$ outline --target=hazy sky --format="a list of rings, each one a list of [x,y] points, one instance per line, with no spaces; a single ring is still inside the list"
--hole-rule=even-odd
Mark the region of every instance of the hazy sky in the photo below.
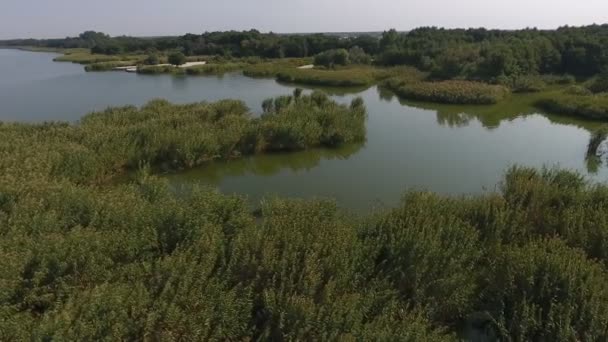
[[[352,31],[376,31],[392,28],[406,30],[421,26],[514,28],[534,27],[543,28],[553,28],[563,25],[580,25],[596,23],[608,23],[608,0],[368,0],[147,0],[0,0],[0,38],[51,37],[63,37],[76,34],[89,29],[101,31],[114,35],[169,35],[231,29],[240,30],[254,28],[264,31],[285,32]]]

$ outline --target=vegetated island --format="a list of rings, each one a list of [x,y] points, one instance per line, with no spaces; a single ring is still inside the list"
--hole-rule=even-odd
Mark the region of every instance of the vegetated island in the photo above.
[[[358,87],[380,84],[406,99],[451,104],[491,104],[508,99],[510,93],[543,92],[549,88],[547,96],[536,104],[539,108],[556,113],[603,120],[608,118],[608,101],[605,94],[608,90],[608,25],[592,25],[581,27],[564,27],[554,30],[526,29],[522,30],[450,29],[423,27],[405,33],[389,30],[379,34],[285,34],[263,33],[255,30],[219,32],[159,38],[111,37],[99,32],[87,31],[74,38],[39,40],[30,39],[0,41],[0,46],[30,47],[30,49],[63,51],[65,55],[57,58],[58,61],[70,61],[85,64],[88,71],[102,71],[136,65],[135,71],[145,74],[170,73],[194,75],[206,75],[237,71],[253,77],[276,77],[279,81],[313,85]],[[186,63],[203,61],[207,63],[188,67],[178,67]],[[564,96],[554,97],[555,89],[563,90]],[[299,68],[313,63],[314,68]]]

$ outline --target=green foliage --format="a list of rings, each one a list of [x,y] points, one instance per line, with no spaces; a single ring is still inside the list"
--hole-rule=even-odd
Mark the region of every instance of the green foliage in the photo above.
[[[185,69],[176,67],[173,65],[144,65],[137,67],[137,73],[142,74],[163,74],[167,73],[172,74],[176,74],[185,73]]]
[[[608,286],[605,268],[593,261],[588,259],[582,251],[568,247],[559,239],[534,241],[521,247],[510,248],[498,254],[493,274],[497,276],[484,294],[489,313],[495,318],[497,326],[505,338],[521,341],[530,340],[604,340],[608,338],[608,333],[606,329],[608,308]]]
[[[305,84],[312,85],[337,86],[368,86],[375,82],[376,73],[373,68],[365,67],[348,67],[350,68],[325,70],[317,69],[286,69],[277,73],[277,79],[284,82]]]
[[[139,61],[118,61],[116,62],[104,62],[89,64],[85,66],[85,71],[89,72],[106,71],[112,70],[117,67],[121,67],[132,66],[136,65]]]
[[[589,81],[587,87],[592,93],[599,93],[608,92],[608,71],[605,71]]]
[[[38,172],[79,183],[83,183],[91,180],[100,181],[124,169],[136,169],[144,163],[160,169],[177,169],[197,166],[216,159],[229,159],[264,151],[298,150],[316,147],[334,147],[344,143],[360,142],[365,139],[365,107],[359,102],[354,106],[339,105],[322,93],[314,93],[309,96],[285,96],[273,100],[275,105],[260,118],[255,118],[240,101],[226,100],[213,103],[199,103],[183,105],[174,105],[162,100],[152,101],[141,108],[130,107],[112,108],[83,117],[79,124],[6,125],[0,126],[0,134],[10,142],[28,141],[32,148],[38,145],[45,146],[36,157],[30,156],[30,152],[14,155],[23,159],[18,162],[25,162],[28,158],[36,158],[38,163],[32,166]],[[6,158],[7,166],[18,161]]]
[[[314,64],[318,66],[322,66],[332,68],[335,66],[345,66],[350,64],[349,53],[346,49],[337,49],[335,50],[329,50],[319,54],[315,56],[314,60]]]
[[[187,62],[186,57],[182,52],[172,52],[172,53],[168,55],[168,63],[173,65],[178,66],[186,63]]]
[[[225,63],[214,64],[214,63],[195,66],[186,68],[185,73],[189,75],[219,75],[230,72],[238,71],[243,69],[247,64],[241,63],[234,63],[229,62]]]
[[[160,59],[157,53],[150,53],[146,58],[144,62],[144,64],[149,65],[153,65],[160,64]]]
[[[114,38],[99,32],[88,31],[77,37],[44,40],[22,39],[0,41],[1,46],[26,46],[51,49],[69,49],[78,48],[90,50],[99,55],[116,56],[125,53],[139,53],[152,50],[164,52],[180,50],[187,56],[223,56],[227,57],[296,58],[319,56],[319,65],[345,65],[348,59],[353,63],[368,64],[372,55],[375,63],[386,66],[409,65],[432,73],[435,78],[442,79],[464,78],[491,81],[501,76],[509,77],[526,75],[569,74],[581,78],[591,77],[603,72],[608,62],[608,25],[592,25],[580,27],[563,27],[553,30],[524,29],[520,30],[452,29],[424,27],[401,33],[393,29],[380,34],[358,34],[345,37],[329,34],[282,35],[251,30],[247,31],[208,32],[201,34],[188,34],[177,37],[139,38],[122,36]]]
[[[512,92],[517,93],[524,93],[539,92],[545,89],[546,85],[545,81],[541,77],[537,76],[516,76],[512,77],[498,77],[498,83],[505,86],[510,88]]]
[[[481,337],[505,340],[606,340],[608,317],[608,186],[587,184],[581,176],[567,171],[511,168],[499,193],[474,197],[450,198],[427,193],[407,193],[398,207],[364,218],[341,212],[333,200],[304,200],[265,199],[258,214],[253,214],[246,200],[195,187],[179,194],[166,182],[149,174],[149,165],[164,164],[194,166],[198,161],[255,149],[297,149],[320,144],[330,146],[363,138],[364,102],[356,98],[349,107],[335,104],[324,93],[300,94],[266,100],[262,117],[252,120],[240,101],[176,105],[158,99],[141,108],[116,108],[86,116],[79,124],[0,124],[0,237],[0,336],[1,340],[366,340],[451,341]],[[126,166],[140,168],[132,181],[89,185],[101,174],[116,175]]]
[[[457,104],[494,104],[502,100],[509,94],[509,90],[503,86],[486,84],[477,82],[463,81],[420,82],[405,82],[400,79],[391,79],[383,84],[399,96],[409,99],[415,100],[444,103]]]
[[[553,113],[578,116],[589,119],[600,120],[604,120],[608,119],[608,98],[605,94],[593,95],[578,95],[575,93],[585,94],[585,91],[578,88],[578,90],[571,89],[568,94],[562,96],[543,99],[537,102],[537,106],[549,112]]]
[[[371,64],[372,60],[372,57],[365,52],[365,50],[358,46],[353,46],[348,50],[349,58],[350,62],[353,64],[360,64],[364,65]]]
[[[578,85],[571,85],[564,90],[564,94],[565,93],[569,95],[574,95],[581,96],[592,95],[591,91],[585,87]]]

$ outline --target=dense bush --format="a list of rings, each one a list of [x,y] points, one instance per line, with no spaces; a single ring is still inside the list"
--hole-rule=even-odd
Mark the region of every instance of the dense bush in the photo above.
[[[403,82],[398,79],[392,79],[385,82],[385,86],[400,96],[404,98],[415,100],[454,104],[493,104],[502,100],[509,94],[509,90],[503,86],[486,84],[477,82],[463,81],[420,82]]]
[[[599,93],[608,92],[608,72],[604,72],[589,80],[587,87],[592,93]]]
[[[608,95],[581,95],[565,94],[565,95],[557,97],[542,99],[537,102],[537,106],[549,112],[560,114],[579,116],[590,119],[600,120],[604,120],[608,119]],[[583,90],[580,94],[584,94]]]

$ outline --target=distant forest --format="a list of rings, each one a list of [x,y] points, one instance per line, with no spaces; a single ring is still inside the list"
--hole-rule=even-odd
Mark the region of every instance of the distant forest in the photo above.
[[[170,51],[179,50],[187,56],[198,55],[217,55],[237,58],[254,56],[265,58],[307,57],[316,55],[330,50],[360,48],[378,65],[410,65],[431,73],[437,78],[450,79],[460,77],[472,79],[489,79],[503,76],[545,74],[570,74],[577,77],[587,77],[603,72],[608,64],[608,25],[593,25],[582,27],[562,27],[556,30],[523,29],[513,31],[480,29],[447,29],[431,27],[419,28],[402,34],[392,29],[381,34],[371,33],[355,35],[315,34],[286,34],[262,33],[256,30],[245,31],[213,32],[172,37],[141,38],[124,36],[112,37],[100,32],[88,31],[76,37],[43,40],[25,39],[0,41],[1,46],[29,46],[55,48],[89,48],[95,53],[111,55],[138,52]]]

